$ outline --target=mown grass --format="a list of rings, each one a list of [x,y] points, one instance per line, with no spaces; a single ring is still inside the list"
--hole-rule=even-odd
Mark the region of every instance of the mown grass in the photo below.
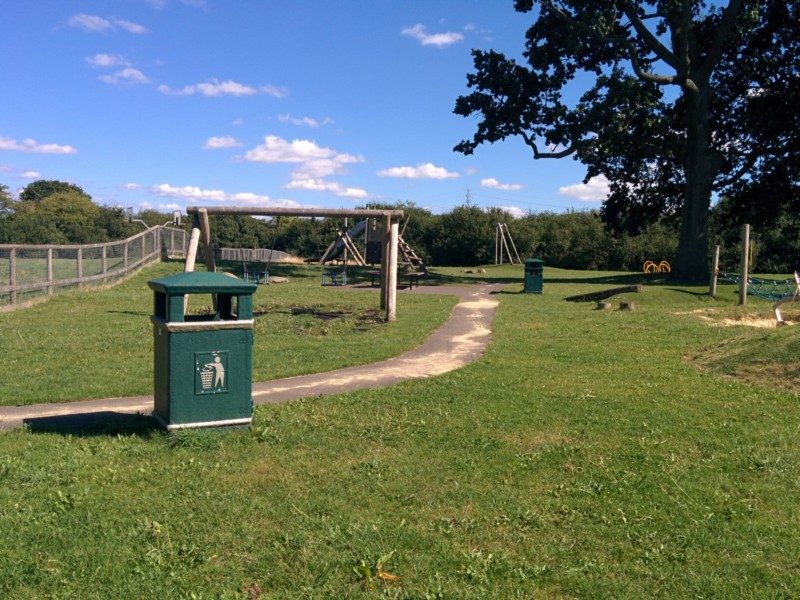
[[[720,302],[707,299],[699,288],[653,285],[635,296],[636,311],[597,312],[591,304],[565,303],[562,297],[617,285],[620,275],[547,271],[543,296],[520,294],[521,283],[512,283],[501,294],[492,345],[483,359],[461,370],[376,391],[366,391],[259,408],[251,430],[163,435],[143,419],[112,423],[80,435],[12,431],[0,435],[0,574],[0,593],[13,598],[69,597],[270,598],[397,598],[666,597],[755,598],[800,596],[798,399],[797,395],[699,370],[686,358],[731,339],[757,341],[764,331],[709,326],[690,312],[703,307],[736,315],[730,290],[722,290]],[[515,270],[490,269],[486,277],[512,277]]]
[[[180,263],[165,263],[147,268],[125,282],[100,291],[90,289],[62,292],[44,304],[0,315],[0,347],[5,358],[0,363],[0,405],[16,405],[152,393],[152,292],[146,285],[147,280],[182,270]],[[398,321],[388,325],[380,320],[377,292],[321,287],[319,267],[273,265],[272,275],[288,275],[289,283],[260,286],[254,298],[256,314],[253,376],[258,381],[329,370],[345,366],[367,363],[386,358],[418,345],[427,334],[447,319],[456,301],[455,297],[398,294]],[[209,297],[190,301],[190,312],[208,309]]]

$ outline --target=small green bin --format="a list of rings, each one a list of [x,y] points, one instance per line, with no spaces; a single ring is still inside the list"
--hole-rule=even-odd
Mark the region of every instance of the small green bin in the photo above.
[[[253,331],[252,296],[258,286],[219,272],[188,272],[149,281],[148,285],[154,292],[153,328],[154,344],[154,418],[167,429],[248,425],[252,419],[252,357]],[[192,294],[216,295],[216,307],[210,314],[188,315],[184,313],[185,297]]]
[[[532,258],[524,260],[524,293],[542,294],[543,290],[543,277],[544,261],[540,259]]]

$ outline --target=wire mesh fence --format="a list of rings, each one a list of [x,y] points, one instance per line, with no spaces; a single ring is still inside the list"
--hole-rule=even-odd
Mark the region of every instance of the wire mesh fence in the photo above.
[[[156,226],[124,240],[100,244],[74,245],[0,245],[0,307],[20,305],[44,295],[51,295],[60,290],[90,283],[99,284],[113,281],[146,264],[159,259],[164,254],[168,256],[180,255],[188,245],[188,234],[183,230],[162,226]]]

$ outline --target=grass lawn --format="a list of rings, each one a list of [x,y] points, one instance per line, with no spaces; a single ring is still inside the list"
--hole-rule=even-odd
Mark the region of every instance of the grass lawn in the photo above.
[[[180,263],[162,263],[145,269],[123,283],[100,291],[90,289],[61,292],[48,302],[30,308],[0,314],[0,346],[5,352],[0,365],[0,405],[16,405],[152,393],[153,349],[152,326],[149,319],[152,312],[152,292],[146,285],[147,280],[181,271]],[[256,381],[317,372],[384,359],[420,344],[427,334],[446,320],[456,302],[455,297],[398,294],[398,321],[387,325],[380,319],[378,293],[361,290],[351,291],[321,286],[319,266],[272,265],[271,275],[288,275],[289,283],[260,286],[254,297],[255,337],[253,374]],[[205,306],[190,300],[189,311],[201,311],[211,303],[208,296]],[[300,314],[293,314],[292,308],[301,308]],[[312,311],[325,313],[321,318]]]
[[[513,280],[501,294],[491,348],[481,360],[455,372],[388,388],[258,408],[250,430],[164,435],[143,419],[122,421],[78,435],[8,431],[0,436],[0,596],[12,598],[513,598],[628,597],[786,598],[800,596],[800,460],[798,388],[778,389],[779,365],[795,364],[798,328],[775,330],[713,326],[695,310],[719,320],[755,313],[769,316],[768,303],[737,308],[732,286],[722,287],[717,302],[697,288],[657,284],[623,298],[636,301],[636,311],[595,311],[593,305],[563,302],[565,296],[617,286],[641,276],[546,270],[543,296],[522,294],[518,265],[469,276]],[[439,272],[441,278],[461,279],[456,269]],[[16,326],[24,337],[37,320]]]

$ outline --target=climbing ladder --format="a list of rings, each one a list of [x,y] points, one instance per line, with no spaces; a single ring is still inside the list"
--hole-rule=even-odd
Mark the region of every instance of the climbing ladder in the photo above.
[[[403,239],[401,235],[398,235],[398,248],[404,259],[403,262],[410,263],[413,267],[418,268],[423,264],[423,260],[419,257],[411,246]]]

